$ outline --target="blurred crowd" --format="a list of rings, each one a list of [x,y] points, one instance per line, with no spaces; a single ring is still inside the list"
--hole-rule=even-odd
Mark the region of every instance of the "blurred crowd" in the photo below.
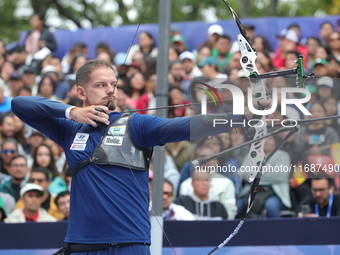
[[[26,125],[11,112],[11,99],[18,96],[41,96],[82,108],[82,101],[78,99],[75,78],[76,72],[88,59],[86,42],[77,42],[61,59],[52,54],[58,46],[53,35],[45,24],[43,14],[33,14],[30,20],[31,28],[22,45],[9,48],[0,40],[0,220],[7,222],[46,221],[67,220],[69,215],[70,184],[72,177],[62,148],[39,132]],[[193,50],[187,47],[186,40],[178,28],[172,27],[170,33],[168,84],[157,83],[156,64],[158,51],[151,33],[143,31],[138,34],[139,42],[131,47],[128,52],[115,52],[105,41],[96,45],[96,58],[109,62],[115,69],[118,79],[116,112],[136,112],[140,114],[155,114],[157,86],[169,85],[168,102],[168,118],[193,116],[200,113],[200,105],[182,106],[191,103],[199,103],[203,92],[201,82],[213,86],[223,83],[238,86],[246,96],[250,82],[240,63],[241,55],[238,42],[232,41],[221,25],[213,24],[208,28],[206,41]],[[338,193],[340,187],[339,120],[314,122],[302,127],[300,131],[283,145],[266,164],[275,167],[290,167],[291,171],[268,172],[264,173],[256,200],[249,217],[259,218],[335,216],[340,214],[340,199]],[[242,127],[220,135],[193,141],[182,141],[166,145],[163,204],[165,220],[203,220],[232,219],[242,217],[250,186],[246,181],[247,173],[238,171],[243,166],[251,166],[248,155],[249,147],[242,147],[209,162],[198,170],[191,167],[190,160],[211,155],[244,143],[245,139]],[[340,19],[335,26],[329,22],[323,22],[313,36],[303,39],[299,24],[292,24],[278,34],[278,47],[274,50],[260,29],[249,23],[243,26],[257,51],[256,68],[262,73],[296,68],[299,55],[303,56],[305,73],[314,73],[315,78],[307,81],[306,87],[312,95],[311,100],[304,106],[311,112],[312,116],[304,116],[295,105],[288,107],[286,115],[281,115],[280,104],[272,117],[278,122],[287,119],[317,118],[336,115],[340,109]],[[277,77],[264,80],[269,92],[276,88],[296,87],[295,77]],[[284,133],[266,139],[264,150],[266,155],[270,154],[284,137]],[[208,112],[232,112],[232,102],[226,101],[216,109],[208,103]],[[223,101],[232,98],[230,90],[220,88],[219,93]],[[209,167],[224,166],[235,171],[211,172]],[[158,171],[151,166],[149,180],[151,189],[153,171]],[[289,94],[290,99],[304,97],[298,94]]]

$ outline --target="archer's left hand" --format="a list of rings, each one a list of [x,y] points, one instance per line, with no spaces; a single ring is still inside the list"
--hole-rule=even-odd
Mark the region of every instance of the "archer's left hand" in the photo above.
[[[266,99],[262,99],[258,100],[255,100],[253,101],[253,105],[255,109],[259,109],[262,106],[266,107],[264,108],[269,108],[271,107],[271,103],[272,103],[271,99],[265,100]],[[254,114],[248,109],[245,110],[245,115],[246,119],[250,120],[251,119],[252,119]]]

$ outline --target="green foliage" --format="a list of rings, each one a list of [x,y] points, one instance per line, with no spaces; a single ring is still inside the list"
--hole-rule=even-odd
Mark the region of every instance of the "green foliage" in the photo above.
[[[0,30],[0,38],[5,41],[6,45],[7,44],[14,41],[18,39],[20,32],[24,29],[29,27],[29,25],[25,19],[21,18],[14,18],[14,14],[18,0],[7,1],[5,0],[0,0],[0,19],[1,23]]]
[[[86,24],[93,27],[104,26],[135,24],[140,22],[145,23],[158,23],[159,4],[159,0],[136,0],[131,4],[127,5],[125,0],[78,0],[74,1],[66,0],[30,0],[31,12],[25,7],[28,11],[23,12],[28,16],[19,16],[17,11],[18,5],[23,0],[0,0],[0,17],[1,22],[0,31],[0,38],[7,43],[17,40],[21,31],[30,29],[28,15],[33,12],[43,12],[46,10],[52,10],[64,21],[72,21],[77,27],[82,27]],[[312,16],[318,13],[322,12],[326,14],[338,14],[340,9],[340,0],[237,0],[229,0],[229,2],[241,18],[248,17],[261,17],[268,16],[271,9],[274,16]],[[190,0],[172,0],[172,22],[179,22],[200,20],[231,19],[231,15],[222,0],[206,0],[202,1]],[[132,17],[129,13],[136,14]],[[144,11],[146,13],[141,20]],[[213,17],[206,17],[210,15]],[[61,27],[54,27],[57,29]]]

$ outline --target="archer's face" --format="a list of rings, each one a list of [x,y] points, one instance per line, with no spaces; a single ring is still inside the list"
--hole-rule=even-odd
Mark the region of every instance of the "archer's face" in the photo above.
[[[110,110],[114,110],[116,106],[117,99],[116,94],[116,89],[117,79],[115,74],[113,70],[107,67],[100,67],[91,72],[91,78],[90,82],[84,86],[78,86],[77,91],[78,97],[84,101],[85,106],[96,105],[100,105],[107,106]]]

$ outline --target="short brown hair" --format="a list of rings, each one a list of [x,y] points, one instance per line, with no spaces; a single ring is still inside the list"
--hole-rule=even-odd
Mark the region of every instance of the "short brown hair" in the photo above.
[[[94,60],[88,60],[84,65],[79,68],[76,74],[76,82],[77,86],[83,86],[90,82],[91,78],[90,76],[92,72],[98,68],[102,67],[106,67],[111,69],[114,71],[113,67],[110,64],[103,60],[96,59]]]

